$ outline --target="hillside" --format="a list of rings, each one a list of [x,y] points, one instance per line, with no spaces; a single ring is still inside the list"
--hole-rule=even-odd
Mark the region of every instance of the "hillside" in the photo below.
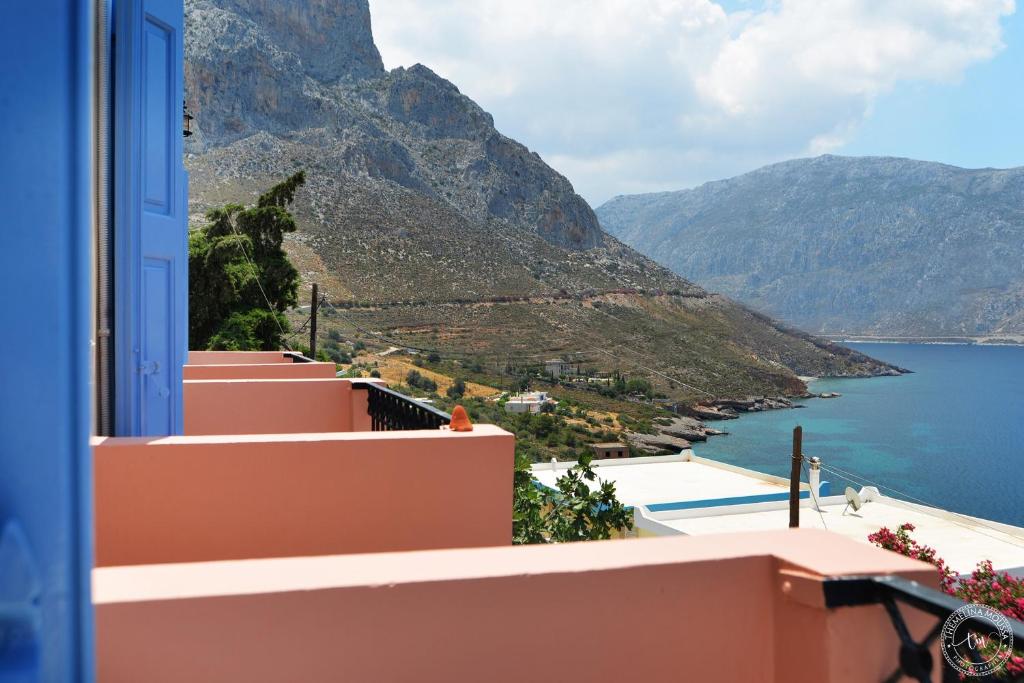
[[[308,179],[296,209],[301,231],[286,243],[306,282],[318,281],[336,307],[325,309],[327,329],[376,345],[413,345],[504,367],[529,365],[562,354],[597,368],[649,375],[668,393],[681,398],[796,393],[804,389],[796,374],[871,374],[894,371],[859,354],[784,329],[721,296],[711,295],[602,232],[593,211],[564,178],[532,151],[496,131],[491,117],[450,83],[423,66],[385,71],[373,42],[367,0],[187,0],[186,5],[186,94],[198,131],[187,144],[192,224],[200,224],[206,208],[231,201],[249,201],[261,190],[296,169],[306,169]]]
[[[971,170],[907,159],[823,157],[782,162],[732,179],[708,183],[692,190],[615,198],[596,210],[605,230],[708,289],[720,291],[766,313],[816,333],[910,337],[1011,337],[1024,335],[1024,168]]]

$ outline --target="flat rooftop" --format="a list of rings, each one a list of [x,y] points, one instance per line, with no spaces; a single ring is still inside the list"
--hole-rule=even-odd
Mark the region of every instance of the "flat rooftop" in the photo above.
[[[677,455],[594,461],[592,466],[599,480],[614,482],[619,501],[628,506],[649,505],[717,499],[740,498],[770,494],[788,494],[788,484],[780,478],[700,458],[687,451]],[[541,484],[556,489],[556,479],[564,474],[574,462],[559,462],[555,471],[549,462],[533,465],[533,475]]]
[[[911,536],[920,543],[932,546],[956,574],[970,573],[981,559],[991,559],[995,568],[1020,575],[1024,570],[1024,529],[936,509],[915,505],[883,496],[878,500],[866,503],[857,513],[850,509],[843,514],[846,503],[844,497],[830,497],[822,499],[821,513],[808,506],[800,508],[800,528],[826,529],[862,543],[868,544],[867,536],[885,526],[894,531],[902,524],[908,522],[916,526]],[[721,507],[707,515],[669,519],[667,515],[659,515],[658,523],[687,535],[777,530],[788,526],[788,508],[781,506],[777,509],[723,515]]]

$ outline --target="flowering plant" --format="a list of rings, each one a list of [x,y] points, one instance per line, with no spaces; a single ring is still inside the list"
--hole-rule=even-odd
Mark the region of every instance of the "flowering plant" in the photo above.
[[[1017,579],[1008,574],[995,571],[990,560],[981,561],[969,577],[957,577],[930,546],[920,544],[909,535],[915,528],[911,523],[904,523],[894,532],[885,527],[868,536],[868,540],[879,547],[934,565],[939,573],[941,590],[966,602],[986,605],[997,610],[1009,618],[1024,621],[1024,579]],[[1024,651],[1014,650],[1001,673],[1014,677],[1024,674]]]
[[[953,590],[956,580],[955,576],[942,559],[937,556],[935,550],[929,546],[920,544],[909,535],[916,528],[910,523],[905,523],[899,526],[895,533],[885,527],[867,537],[870,542],[882,548],[934,565],[938,570],[940,577],[940,587],[943,592],[953,594]]]

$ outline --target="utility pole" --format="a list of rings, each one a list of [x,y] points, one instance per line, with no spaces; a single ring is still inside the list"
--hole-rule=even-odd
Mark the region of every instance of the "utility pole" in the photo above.
[[[316,347],[317,339],[317,317],[319,300],[317,283],[312,283],[312,290],[311,312],[310,321],[310,343],[309,345],[311,358],[315,361],[317,349]]]
[[[793,444],[790,481],[789,508],[789,528],[795,528],[799,527],[799,504],[800,482],[800,471],[803,457],[802,452],[802,426],[796,426],[793,431]]]

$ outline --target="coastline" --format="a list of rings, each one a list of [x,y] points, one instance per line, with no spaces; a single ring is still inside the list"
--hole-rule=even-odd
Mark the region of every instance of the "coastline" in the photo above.
[[[816,393],[809,391],[799,395],[751,397],[744,399],[721,399],[687,407],[674,415],[669,423],[654,423],[655,434],[628,432],[625,438],[630,444],[650,454],[662,451],[689,449],[696,442],[705,442],[716,436],[727,436],[729,432],[709,426],[708,423],[717,423],[737,419],[746,414],[782,410],[801,409],[805,407],[800,401],[811,399],[837,399],[842,395],[836,392]],[[812,381],[824,378],[808,378]]]
[[[810,389],[813,383],[833,379],[863,379],[910,374],[914,371],[899,368],[897,372],[857,375],[815,376],[797,376],[808,388],[804,393],[790,396],[764,396],[741,399],[717,399],[687,407],[677,413],[669,424],[654,424],[655,434],[628,433],[625,440],[649,454],[662,450],[687,449],[695,443],[706,442],[714,436],[727,436],[730,432],[711,427],[707,423],[718,423],[738,419],[746,414],[782,410],[803,409],[805,405],[799,402],[811,399],[829,400],[841,398],[843,394],[836,392],[817,392]]]
[[[808,384],[810,393],[839,391],[844,395],[834,406],[827,401],[801,401],[804,411],[750,416],[731,425],[707,424],[730,432],[730,438],[694,444],[693,450],[698,456],[783,476],[793,425],[803,425],[805,450],[846,471],[884,483],[949,510],[1024,527],[1024,512],[1020,506],[1016,479],[1010,475],[1024,443],[1024,404],[1019,399],[1019,388],[1024,380],[1024,346],[907,345],[856,347],[900,365],[913,367],[915,374],[879,382],[848,382],[844,379],[821,378]],[[950,471],[962,473],[950,478]]]
[[[824,338],[835,343],[848,344],[852,343],[861,344],[912,344],[935,345],[976,346],[1024,346],[1024,335],[1011,334],[998,336],[990,335],[973,337],[969,336],[929,337],[912,337],[853,335],[840,335],[820,334]]]

